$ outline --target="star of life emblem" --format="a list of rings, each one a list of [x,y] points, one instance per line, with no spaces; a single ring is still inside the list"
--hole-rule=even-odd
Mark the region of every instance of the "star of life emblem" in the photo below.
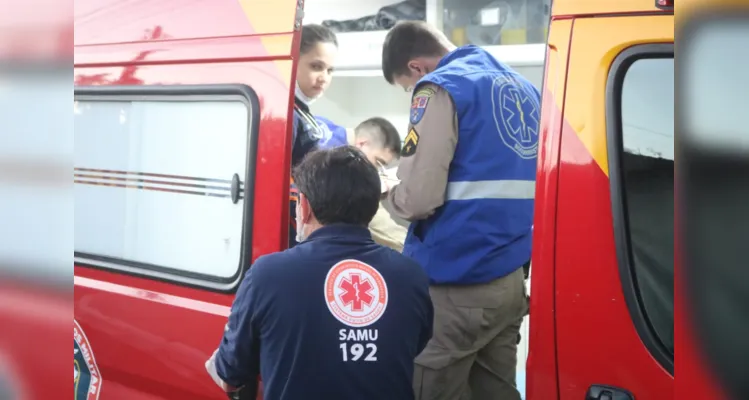
[[[350,327],[361,328],[375,323],[384,313],[387,307],[388,299],[388,290],[384,279],[378,271],[367,264],[357,260],[344,260],[333,266],[329,271],[326,277],[324,291],[326,303],[330,312],[342,323]]]

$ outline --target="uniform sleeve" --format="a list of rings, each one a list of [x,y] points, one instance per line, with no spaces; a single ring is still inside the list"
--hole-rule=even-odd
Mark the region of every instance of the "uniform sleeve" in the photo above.
[[[254,273],[256,266],[252,266],[243,280],[236,294],[222,340],[216,355],[215,365],[217,374],[225,383],[238,388],[255,381],[259,374],[259,327],[256,316],[258,311],[258,288],[262,286],[257,284],[257,279]]]
[[[369,229],[375,242],[379,244],[393,249],[399,252],[402,252],[407,232],[406,228],[403,227],[393,220],[388,211],[381,205],[380,205],[374,217],[369,225]]]
[[[421,287],[422,299],[424,307],[424,316],[422,322],[422,327],[417,350],[419,354],[424,350],[433,336],[434,312],[434,308],[429,291],[429,280],[425,273],[424,275],[423,283],[419,286]]]
[[[296,138],[297,140],[299,126],[298,122],[297,113],[296,111],[293,112],[292,123],[292,141],[291,139],[292,149],[293,149],[296,143]]]
[[[452,100],[448,92],[436,85],[429,84],[420,86],[413,96],[410,117],[409,129],[403,145],[398,172],[400,183],[391,189],[388,198],[396,215],[404,219],[411,221],[427,218],[444,203],[449,168],[458,140],[457,118]]]

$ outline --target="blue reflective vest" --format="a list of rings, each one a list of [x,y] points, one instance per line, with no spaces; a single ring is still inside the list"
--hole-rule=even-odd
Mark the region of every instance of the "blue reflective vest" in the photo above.
[[[451,52],[442,59],[435,70],[422,78],[417,85],[429,82],[437,85],[449,92],[455,105],[459,129],[457,146],[449,171],[445,202],[431,217],[410,224],[403,252],[418,261],[426,270],[432,284],[475,284],[488,282],[507,275],[519,268],[530,259],[537,155],[540,126],[540,92],[526,79],[479,47],[463,46]]]

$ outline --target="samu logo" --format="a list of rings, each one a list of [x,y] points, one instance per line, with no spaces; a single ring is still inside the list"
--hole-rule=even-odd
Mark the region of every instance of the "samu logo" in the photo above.
[[[492,90],[492,107],[497,130],[504,144],[511,149],[523,159],[532,159],[536,157],[538,152],[539,122],[539,112],[540,106],[537,99],[528,95],[514,79],[504,76],[500,76],[493,81]]]

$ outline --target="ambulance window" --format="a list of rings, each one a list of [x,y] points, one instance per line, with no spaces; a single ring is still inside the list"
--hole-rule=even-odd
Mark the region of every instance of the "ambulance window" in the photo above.
[[[652,47],[633,48],[618,57],[609,78],[608,119],[609,151],[613,212],[622,282],[633,319],[644,342],[662,363],[673,365],[674,341],[673,337],[674,225],[674,69],[672,45],[656,45]],[[658,46],[670,46],[670,53],[663,48]]]
[[[245,257],[250,211],[243,186],[249,173],[251,141],[251,103],[241,96],[114,96],[77,94],[74,109],[74,178],[75,186],[74,243],[76,262],[203,285],[222,287],[236,281]]]

